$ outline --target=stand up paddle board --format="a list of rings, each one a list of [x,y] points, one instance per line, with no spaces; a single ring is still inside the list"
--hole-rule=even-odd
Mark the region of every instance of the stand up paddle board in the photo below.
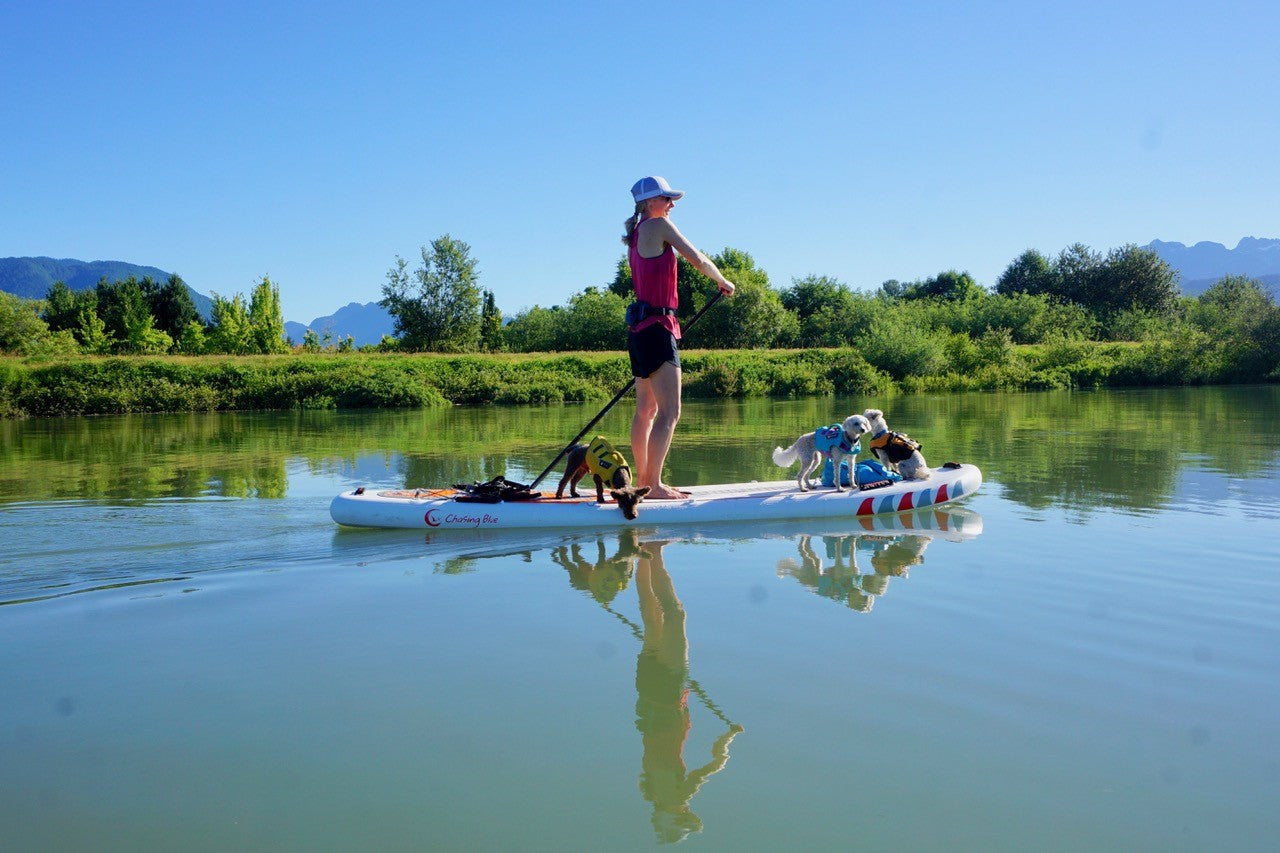
[[[490,503],[469,502],[467,492],[455,489],[376,490],[361,487],[335,496],[330,507],[332,519],[340,525],[379,528],[498,530],[541,528],[585,528],[736,521],[743,522],[822,518],[850,518],[895,513],[951,503],[976,491],[983,481],[979,468],[965,463],[955,468],[938,468],[928,480],[904,480],[884,487],[862,491],[852,488],[842,492],[823,486],[801,493],[795,480],[699,486],[688,487],[685,500],[642,501],[637,520],[627,520],[612,499],[597,504],[592,487],[581,498],[555,499],[553,492],[541,492],[539,499]]]

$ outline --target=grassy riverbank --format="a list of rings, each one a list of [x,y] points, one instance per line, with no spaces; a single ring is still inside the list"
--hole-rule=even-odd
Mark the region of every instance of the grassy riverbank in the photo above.
[[[269,356],[68,357],[49,360],[0,358],[0,416],[13,417],[185,411],[422,407],[456,404],[507,404],[608,400],[630,377],[624,353],[447,355],[349,353]],[[1066,341],[1056,344],[1014,345],[1004,341],[974,342],[957,340],[941,362],[933,358],[927,372],[914,372],[908,353],[899,376],[870,366],[855,349],[689,351],[683,354],[686,394],[689,398],[866,394],[1210,384],[1231,381],[1205,352],[1163,341],[1126,344]]]

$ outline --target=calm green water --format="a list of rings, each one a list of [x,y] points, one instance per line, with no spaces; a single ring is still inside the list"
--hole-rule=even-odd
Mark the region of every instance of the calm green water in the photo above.
[[[923,444],[930,461],[972,460],[986,473],[984,488],[952,513],[900,519],[889,532],[827,522],[508,537],[341,530],[327,518],[330,497],[356,484],[403,487],[536,474],[594,410],[574,407],[380,413],[154,416],[0,423],[0,848],[17,850],[260,849],[643,850],[681,839],[706,849],[1037,850],[1273,850],[1280,827],[1280,388],[687,404],[668,478],[677,484],[779,478],[768,452],[799,433],[877,403]],[[601,432],[625,440],[626,411],[604,420]]]

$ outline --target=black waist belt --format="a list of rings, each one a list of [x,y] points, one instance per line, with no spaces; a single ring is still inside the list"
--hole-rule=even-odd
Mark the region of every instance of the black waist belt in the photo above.
[[[645,319],[654,316],[673,316],[677,314],[677,309],[652,305],[646,302],[638,300],[628,305],[626,313],[626,321],[628,326],[635,326]]]

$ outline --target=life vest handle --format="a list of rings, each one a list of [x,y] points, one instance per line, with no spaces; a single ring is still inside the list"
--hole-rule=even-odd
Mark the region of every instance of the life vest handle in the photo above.
[[[600,421],[617,402],[631,390],[635,383],[634,375],[627,383],[583,429],[568,443],[542,472],[532,482],[529,486],[529,490],[534,490],[559,463],[575,444]],[[718,288],[711,298],[684,326],[685,330],[692,328],[701,317],[715,304],[719,301],[723,294]]]

